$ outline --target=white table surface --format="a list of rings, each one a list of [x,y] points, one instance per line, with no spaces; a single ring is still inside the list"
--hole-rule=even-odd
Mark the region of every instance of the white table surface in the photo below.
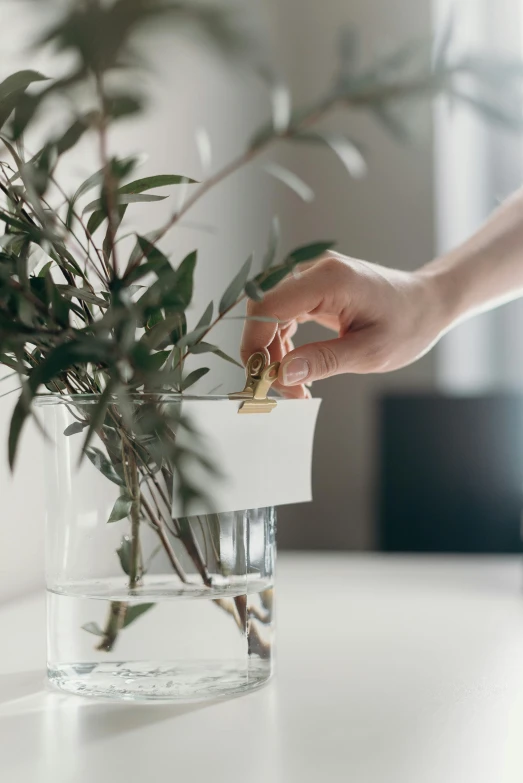
[[[278,577],[278,673],[272,684],[256,693],[220,703],[177,706],[100,703],[47,691],[44,682],[45,648],[44,598],[39,595],[0,608],[0,781],[10,783],[310,783],[523,783],[523,618],[522,563],[517,558],[420,558],[373,556],[281,556]]]

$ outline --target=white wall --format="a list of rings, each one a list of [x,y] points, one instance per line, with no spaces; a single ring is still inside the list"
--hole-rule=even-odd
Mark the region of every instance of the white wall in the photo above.
[[[305,208],[289,197],[284,204],[288,242],[295,243],[315,237],[338,239],[338,249],[346,254],[404,269],[414,269],[433,255],[433,182],[430,110],[427,106],[418,117],[420,131],[414,147],[400,147],[368,118],[340,113],[330,121],[331,127],[354,135],[366,148],[370,165],[369,177],[361,182],[352,182],[328,151],[289,150],[287,160],[316,190],[316,203]],[[432,387],[434,376],[434,356],[427,357],[413,367],[388,376],[340,377],[316,384],[315,393],[324,399],[318,427],[313,504],[280,511],[280,541],[290,546],[369,549],[374,543],[376,487],[376,409],[378,397],[388,390]],[[335,49],[342,26],[350,25],[359,32],[361,54],[366,63],[410,40],[431,36],[431,0],[322,0],[286,0],[276,5],[282,46],[293,90],[303,100],[310,100],[324,88],[336,65]],[[302,338],[320,338],[320,328],[307,327]]]
[[[481,225],[496,205],[520,186],[523,178],[523,147],[521,136],[493,126],[488,126],[468,109],[459,106],[451,112],[442,101],[436,113],[435,145],[438,248],[445,251],[468,236]],[[437,352],[438,387],[445,392],[456,394],[474,394],[501,391],[521,391],[523,387],[523,366],[520,335],[523,324],[523,301],[517,301],[500,309],[483,314],[461,325],[446,336]],[[503,57],[521,58],[523,51],[523,6],[519,0],[499,0],[494,4],[486,0],[462,0],[457,6],[457,44],[462,48],[471,47]],[[442,22],[452,4],[452,0],[434,0],[436,22]]]

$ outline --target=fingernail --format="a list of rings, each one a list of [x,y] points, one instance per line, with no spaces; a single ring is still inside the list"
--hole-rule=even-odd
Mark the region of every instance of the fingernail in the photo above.
[[[283,382],[285,386],[289,386],[301,383],[310,375],[310,366],[307,360],[300,358],[295,358],[283,364]]]

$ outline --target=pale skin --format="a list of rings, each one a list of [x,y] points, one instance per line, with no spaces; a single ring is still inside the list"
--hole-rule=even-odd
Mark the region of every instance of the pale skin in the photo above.
[[[245,362],[253,352],[263,350],[271,361],[281,362],[278,379],[278,387],[287,397],[304,398],[309,396],[308,385],[313,381],[344,373],[383,373],[399,369],[414,362],[428,352],[446,332],[464,319],[523,296],[523,188],[505,202],[474,236],[462,245],[413,272],[399,271],[332,252],[304,268],[268,292],[262,302],[249,302],[248,315],[277,318],[278,323],[253,320],[246,321],[242,340],[241,355]],[[337,333],[337,337],[295,348],[292,339],[300,322],[315,321]]]

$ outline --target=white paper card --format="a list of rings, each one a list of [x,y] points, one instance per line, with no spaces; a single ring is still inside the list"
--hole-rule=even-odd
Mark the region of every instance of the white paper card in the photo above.
[[[182,412],[200,435],[205,455],[222,471],[223,477],[210,476],[201,466],[195,466],[190,477],[195,486],[204,489],[212,505],[198,500],[192,501],[188,513],[192,515],[232,511],[310,501],[312,497],[311,478],[314,431],[321,400],[278,400],[276,407],[268,414],[238,414],[241,400],[189,400],[183,402]],[[183,515],[175,485],[173,509],[173,516]],[[191,435],[184,430],[177,434],[181,445],[189,445]]]

